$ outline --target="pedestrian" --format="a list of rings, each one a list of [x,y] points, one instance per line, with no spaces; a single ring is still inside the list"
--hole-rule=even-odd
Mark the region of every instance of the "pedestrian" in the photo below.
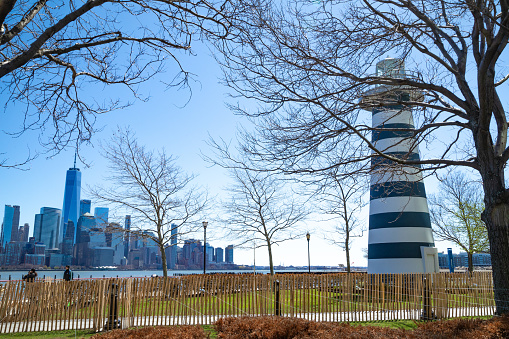
[[[34,282],[37,277],[37,273],[35,269],[33,268],[28,272],[29,273],[21,278],[27,282]]]
[[[73,273],[70,269],[70,266],[68,265],[67,264],[66,269],[63,274],[63,277],[64,281],[69,281],[73,280]]]

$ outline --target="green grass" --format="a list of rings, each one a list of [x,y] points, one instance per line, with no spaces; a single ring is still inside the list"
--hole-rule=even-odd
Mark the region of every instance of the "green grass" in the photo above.
[[[259,292],[229,293],[214,295],[208,294],[162,299],[158,296],[133,299],[131,314],[136,317],[151,316],[178,316],[239,315],[252,314],[267,315],[274,314],[274,294],[267,291],[257,291]],[[378,310],[417,309],[422,308],[422,298],[388,293],[383,296],[360,292],[351,294],[345,291],[333,290],[326,291],[318,289],[281,290],[281,310],[283,314],[294,315],[302,313],[374,311]],[[69,303],[69,308],[63,310],[57,314],[53,313],[56,307],[50,301],[42,311],[52,313],[49,320],[56,320],[70,318],[81,319],[94,317],[95,304]],[[473,307],[482,301],[477,298],[470,296],[453,294],[446,294],[439,297],[447,298],[449,307]],[[124,317],[124,308],[119,304],[119,315]],[[108,313],[108,304],[106,304],[102,313],[105,317]],[[18,321],[7,316],[6,321]],[[38,317],[41,314],[33,314]],[[38,300],[35,302],[45,302]]]
[[[416,329],[419,323],[418,321],[410,320],[399,320],[397,321],[393,321],[373,322],[352,322],[351,325],[354,326],[370,326],[383,327],[387,327],[395,329],[411,330]]]
[[[213,339],[217,338],[217,336],[218,334],[213,325],[202,325],[203,328],[207,334],[210,334],[210,338]]]
[[[18,333],[0,334],[0,338],[27,338],[50,339],[73,338],[88,338],[97,333],[89,330],[76,330],[78,331],[70,330],[65,331],[38,332]]]

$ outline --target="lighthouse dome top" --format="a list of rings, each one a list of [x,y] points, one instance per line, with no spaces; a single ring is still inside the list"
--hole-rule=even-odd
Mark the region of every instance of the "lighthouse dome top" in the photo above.
[[[405,72],[405,65],[403,59],[393,58],[388,57],[380,61],[376,65],[376,76],[382,76],[394,78],[404,78],[406,73]]]

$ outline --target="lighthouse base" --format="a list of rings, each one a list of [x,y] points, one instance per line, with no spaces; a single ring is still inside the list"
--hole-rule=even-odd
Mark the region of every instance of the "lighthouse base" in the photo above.
[[[422,258],[397,258],[375,259],[368,259],[368,273],[373,274],[394,273],[432,273],[439,272],[438,253],[437,248],[421,246],[421,250]]]

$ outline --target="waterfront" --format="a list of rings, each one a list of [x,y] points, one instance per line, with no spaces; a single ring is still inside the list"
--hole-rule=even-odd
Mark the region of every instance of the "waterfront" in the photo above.
[[[124,277],[149,277],[155,274],[159,276],[163,275],[162,270],[87,270],[83,271],[74,271],[74,279],[88,279]],[[28,270],[22,271],[0,270],[0,281],[7,281],[11,276],[11,280],[21,280],[23,275],[27,274]],[[38,278],[43,278],[48,277],[61,279],[63,274],[64,270],[40,270],[38,273]],[[200,274],[204,272],[201,270],[176,270],[172,271],[168,270],[168,276],[195,274]],[[207,273],[252,273],[252,270],[207,270]],[[255,270],[257,274],[268,274],[270,270],[259,269]],[[284,270],[276,270],[276,272],[291,272],[293,271],[303,273],[303,270],[295,270],[288,269]],[[312,272],[339,272],[340,270],[312,270]]]

